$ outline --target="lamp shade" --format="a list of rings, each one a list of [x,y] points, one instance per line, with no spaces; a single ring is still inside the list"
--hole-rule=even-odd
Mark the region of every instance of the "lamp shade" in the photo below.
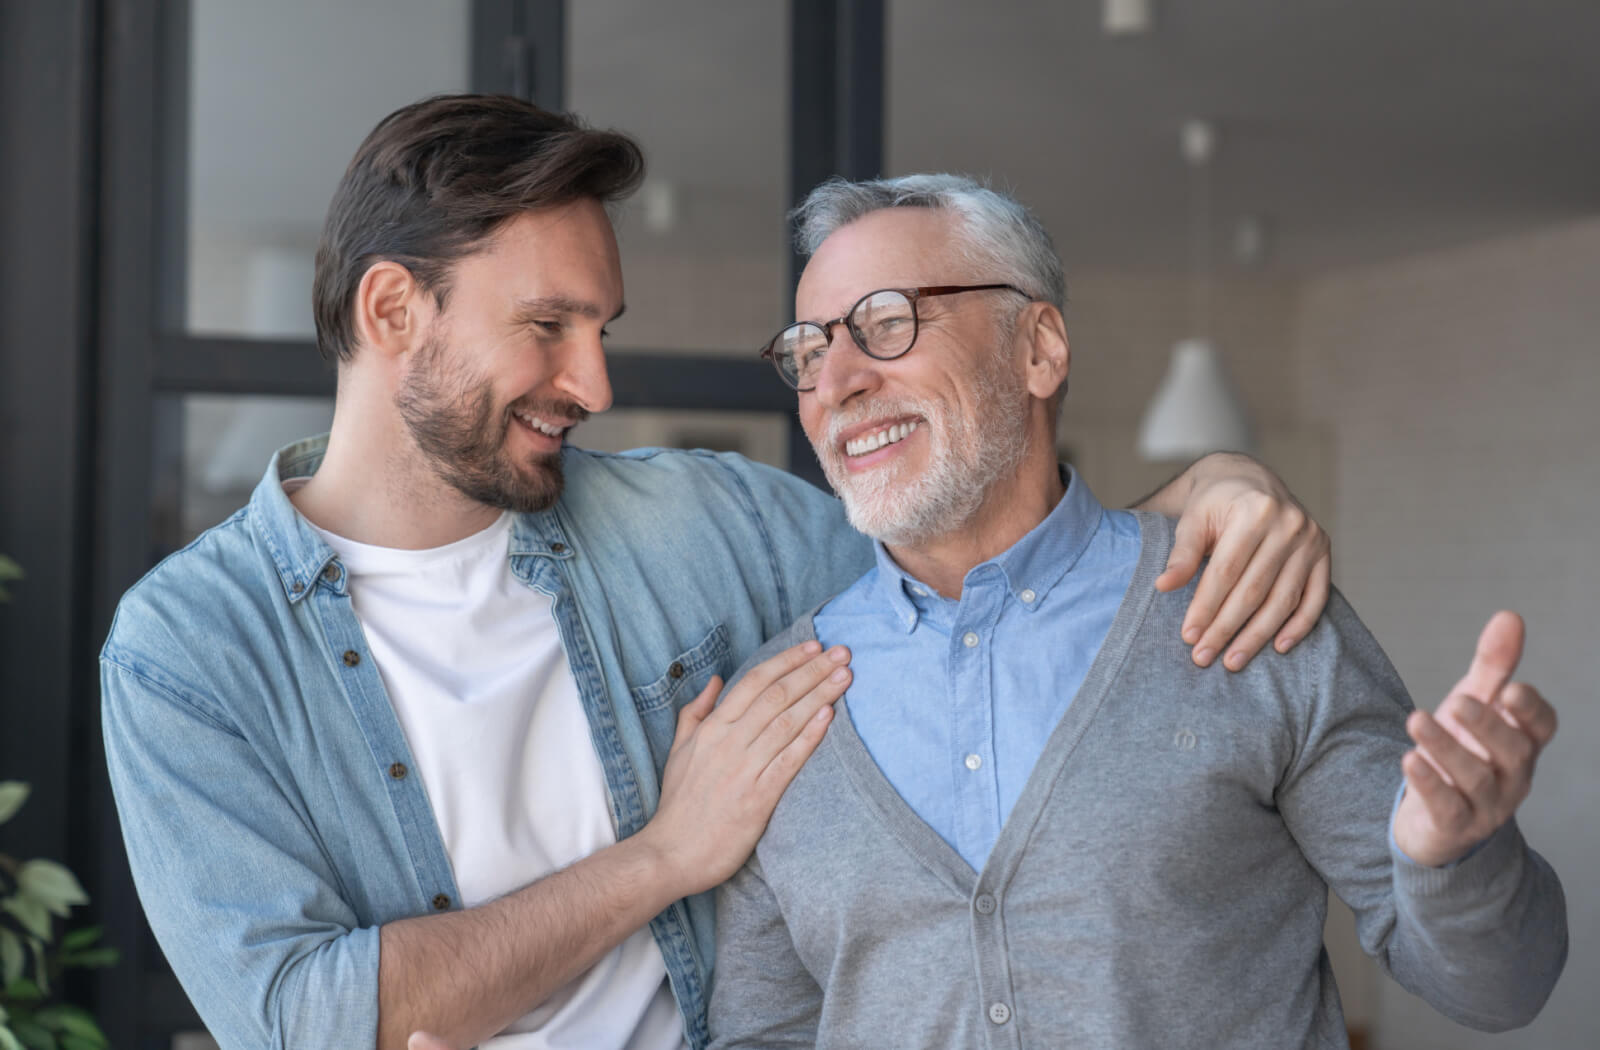
[[[1217,450],[1251,451],[1252,445],[1249,421],[1229,381],[1215,348],[1205,339],[1185,339],[1174,346],[1170,366],[1142,420],[1139,438],[1139,453],[1147,460],[1189,459]]]

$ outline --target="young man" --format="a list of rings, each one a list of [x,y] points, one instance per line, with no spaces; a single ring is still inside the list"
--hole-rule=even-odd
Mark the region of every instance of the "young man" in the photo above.
[[[1340,598],[1292,655],[1231,675],[1197,667],[1173,642],[1187,596],[1153,588],[1174,537],[1163,518],[1102,509],[1079,476],[1056,463],[1052,437],[1069,365],[1060,264],[1042,226],[1016,202],[959,177],[918,176],[817,188],[800,211],[802,247],[812,255],[796,294],[797,317],[767,351],[798,393],[802,422],[854,525],[878,540],[875,568],[768,646],[814,641],[851,646],[853,680],[821,745],[789,787],[749,863],[719,891],[719,958],[710,1016],[715,1047],[1326,1047],[1346,1042],[1322,935],[1329,886],[1356,910],[1363,945],[1400,982],[1458,1021],[1491,1030],[1529,1022],[1548,996],[1566,955],[1565,905],[1554,872],[1524,844],[1512,818],[1556,719],[1535,690],[1507,682],[1522,647],[1521,621],[1504,613],[1489,623],[1470,673],[1434,716],[1414,712],[1387,660]]]
[[[332,200],[313,291],[320,349],[339,365],[333,433],[280,450],[247,507],[154,570],[125,596],[102,656],[106,748],[133,871],[153,930],[208,1027],[224,1047],[395,1047],[424,1027],[459,1045],[701,1047],[713,945],[711,889],[742,864],[788,781],[817,743],[848,677],[846,650],[802,645],[766,663],[713,709],[719,686],[765,639],[868,567],[872,553],[827,494],[734,456],[656,450],[617,456],[584,453],[565,443],[570,429],[611,402],[602,339],[624,304],[617,247],[605,208],[637,187],[643,160],[633,142],[506,98],[428,99],[385,118],[359,149]],[[1288,500],[1222,533],[1230,505],[1260,507],[1259,488],[1223,462],[1220,481],[1180,484],[1164,507],[1193,491],[1200,521],[1171,581],[1180,584],[1215,537],[1234,552],[1194,626],[1231,634],[1257,603],[1227,596],[1231,582],[1263,595],[1280,565],[1289,579],[1246,628],[1247,651],[1279,629],[1302,636],[1320,610],[1326,543]]]

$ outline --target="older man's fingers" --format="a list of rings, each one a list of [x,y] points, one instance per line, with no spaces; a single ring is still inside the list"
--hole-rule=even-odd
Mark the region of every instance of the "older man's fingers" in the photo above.
[[[1558,719],[1555,709],[1533,687],[1521,682],[1512,682],[1505,687],[1496,699],[1495,706],[1510,716],[1529,736],[1540,751],[1550,743],[1557,731]]]
[[[1447,711],[1462,733],[1470,736],[1471,742],[1460,740],[1470,750],[1482,750],[1494,767],[1506,775],[1524,778],[1531,777],[1531,766],[1538,750],[1535,741],[1522,727],[1506,719],[1489,706],[1461,693],[1448,699],[1439,712],[1442,717]]]
[[[1485,702],[1493,701],[1510,679],[1522,655],[1525,638],[1525,626],[1520,616],[1512,612],[1502,610],[1492,616],[1480,634],[1473,660],[1466,674],[1450,692],[1461,692]]]
[[[1435,827],[1446,833],[1458,834],[1470,826],[1473,816],[1472,806],[1461,793],[1443,779],[1433,766],[1420,752],[1412,750],[1402,758],[1402,769],[1407,781],[1407,793],[1414,792],[1423,805]]]
[[[1414,711],[1408,718],[1406,726],[1408,732],[1438,772],[1465,797],[1475,810],[1493,811],[1498,804],[1500,788],[1494,767],[1466,746],[1432,716],[1422,711]]]

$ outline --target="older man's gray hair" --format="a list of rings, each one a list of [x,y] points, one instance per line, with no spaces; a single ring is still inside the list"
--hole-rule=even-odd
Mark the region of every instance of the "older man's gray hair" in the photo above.
[[[1061,263],[1049,235],[1037,218],[1018,201],[969,177],[947,174],[921,174],[855,182],[836,177],[822,183],[792,212],[798,249],[809,257],[832,232],[873,211],[899,207],[943,208],[960,216],[964,256],[977,279],[1012,282],[1031,297],[1064,308],[1065,284]]]

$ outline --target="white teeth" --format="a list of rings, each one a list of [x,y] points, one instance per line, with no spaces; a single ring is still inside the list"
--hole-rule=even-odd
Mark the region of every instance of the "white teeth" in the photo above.
[[[564,428],[548,423],[523,411],[515,411],[514,415],[529,426],[539,432],[552,437],[559,437],[564,432]]]
[[[885,446],[903,440],[913,432],[919,424],[915,421],[893,425],[863,437],[846,442],[845,451],[849,456],[858,456],[867,454]]]

